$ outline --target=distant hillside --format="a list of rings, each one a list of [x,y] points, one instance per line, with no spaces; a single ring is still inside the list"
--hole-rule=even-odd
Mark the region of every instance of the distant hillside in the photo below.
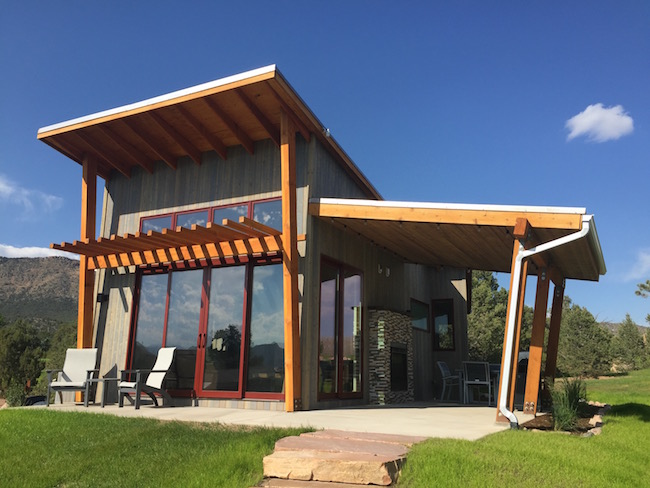
[[[600,325],[608,330],[613,334],[616,335],[622,323],[604,322],[600,322]],[[637,324],[637,327],[642,336],[646,335],[650,330],[647,326]]]
[[[34,322],[38,325],[46,325],[58,322],[65,322],[76,321],[77,312],[79,262],[61,257],[35,258],[8,258],[0,257],[0,314],[8,323],[18,319],[27,319]]]

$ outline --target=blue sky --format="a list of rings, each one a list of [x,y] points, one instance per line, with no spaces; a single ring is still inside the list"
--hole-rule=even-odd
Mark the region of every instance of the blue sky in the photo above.
[[[584,207],[594,214],[608,270],[599,283],[568,282],[566,294],[601,320],[621,321],[628,312],[637,323],[644,324],[650,301],[633,295],[637,283],[650,278],[650,2],[401,2],[361,1],[297,2],[86,2],[0,2],[0,255],[32,255],[49,244],[78,238],[81,168],[35,138],[41,127],[274,63],[385,198],[393,200]]]

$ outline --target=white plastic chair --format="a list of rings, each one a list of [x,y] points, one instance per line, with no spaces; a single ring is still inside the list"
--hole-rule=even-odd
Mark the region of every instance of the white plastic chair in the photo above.
[[[461,380],[460,375],[452,375],[452,374],[446,362],[442,361],[436,361],[441,374],[443,383],[441,395],[441,400],[445,400],[445,392],[448,386],[459,386],[459,400],[460,402],[461,388]],[[449,392],[450,395],[450,389]]]
[[[96,367],[97,361],[97,348],[87,349],[67,349],[63,367],[62,369],[48,370],[46,372],[48,377],[47,406],[49,406],[49,399],[52,391],[58,392],[62,404],[63,402],[62,391],[84,391],[84,407],[88,406],[90,390],[91,380],[96,377],[99,371]],[[56,381],[52,379],[55,373],[58,373]]]
[[[492,384],[490,376],[489,363],[485,362],[471,361],[467,361],[463,363],[464,367],[464,403],[468,403],[469,389],[471,387],[477,387],[480,393],[481,388],[487,386],[488,394],[488,405],[492,405]]]
[[[140,398],[142,393],[146,393],[153,401],[156,407],[158,404],[156,394],[161,395],[169,404],[171,401],[171,397],[163,388],[163,382],[172,364],[176,347],[167,347],[159,349],[155,363],[151,370],[125,370],[121,372],[121,379],[118,385],[119,408],[124,406],[124,397],[128,397],[130,402],[135,405],[135,409],[139,409],[141,402]],[[135,374],[136,378],[135,382],[126,381],[126,374]],[[134,394],[134,400],[130,397]]]

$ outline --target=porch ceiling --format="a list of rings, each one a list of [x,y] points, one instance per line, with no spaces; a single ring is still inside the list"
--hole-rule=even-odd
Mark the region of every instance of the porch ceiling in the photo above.
[[[585,220],[590,220],[590,232],[587,237],[549,251],[542,256],[547,264],[559,271],[564,278],[597,281],[606,268],[592,216],[586,215],[583,208],[533,207],[446,204],[336,199],[312,199],[309,205],[310,214],[363,236],[380,246],[402,257],[405,261],[433,266],[445,266],[510,273],[511,269],[514,243],[513,231],[518,218],[526,218],[531,225],[533,245],[553,240],[580,230]],[[537,273],[536,263],[531,263],[529,273]]]
[[[152,174],[155,162],[160,161],[175,169],[179,158],[187,156],[197,164],[201,164],[203,152],[214,151],[223,159],[227,159],[229,147],[241,145],[250,153],[254,153],[254,142],[269,139],[280,146],[280,117],[282,111],[288,113],[303,138],[308,141],[314,135],[364,190],[368,198],[381,198],[378,192],[333,138],[325,134],[324,127],[285,79],[274,64],[266,67],[200,85],[136,103],[41,128],[36,137],[81,165],[85,157],[93,158],[97,163],[99,176],[107,180],[114,170],[129,178],[134,167],[139,167]]]

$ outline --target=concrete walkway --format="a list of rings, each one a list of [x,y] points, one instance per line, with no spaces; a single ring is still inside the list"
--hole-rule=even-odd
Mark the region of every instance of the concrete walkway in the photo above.
[[[51,405],[49,409],[59,411],[74,411],[116,415],[126,417],[141,417],[172,421],[205,422],[217,422],[228,425],[283,427],[310,427],[316,429],[332,429],[349,431],[474,440],[493,433],[508,429],[508,425],[495,423],[496,411],[495,407],[473,406],[433,406],[429,404],[414,403],[400,406],[373,406],[292,412],[294,413],[259,410],[206,407],[176,407],[156,408],[152,406],[143,406],[137,411],[131,405],[120,408],[116,405],[108,405],[103,409],[99,406],[92,405],[87,408],[76,404]],[[528,419],[517,412],[521,424]]]

